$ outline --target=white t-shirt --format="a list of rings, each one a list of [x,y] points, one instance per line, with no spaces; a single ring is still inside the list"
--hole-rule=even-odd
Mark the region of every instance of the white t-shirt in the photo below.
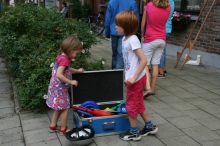
[[[124,63],[125,79],[125,80],[132,77],[134,75],[138,68],[140,63],[140,61],[138,57],[134,51],[134,50],[139,49],[141,49],[141,45],[139,40],[136,35],[131,35],[126,41],[124,36],[123,38],[122,41],[122,51]],[[145,75],[145,70],[143,70],[135,82],[136,82],[140,79]]]

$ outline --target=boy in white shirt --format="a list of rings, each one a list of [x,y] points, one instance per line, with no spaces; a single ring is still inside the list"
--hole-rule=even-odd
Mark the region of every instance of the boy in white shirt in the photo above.
[[[125,79],[124,83],[126,87],[126,109],[131,127],[128,131],[120,134],[119,137],[123,140],[132,140],[136,141],[141,139],[141,136],[145,136],[149,134],[155,134],[159,129],[151,122],[145,107],[144,103],[143,90],[146,84],[146,74],[144,69],[147,63],[147,60],[141,48],[141,44],[136,35],[135,35],[138,29],[138,19],[136,15],[133,11],[127,10],[129,11],[124,11],[116,15],[115,19],[116,25],[116,29],[119,34],[124,34],[122,41],[122,51],[124,63]],[[145,122],[145,127],[139,132],[137,128],[137,115],[140,114]]]

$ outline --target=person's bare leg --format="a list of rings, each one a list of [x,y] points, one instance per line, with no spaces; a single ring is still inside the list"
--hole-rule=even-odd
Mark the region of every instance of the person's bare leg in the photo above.
[[[147,110],[144,111],[144,112],[140,114],[142,118],[145,122],[145,123],[149,121],[150,121],[150,119],[148,115]]]
[[[155,86],[158,75],[158,65],[152,65],[152,71],[151,84],[151,89],[153,94],[155,94]]]
[[[148,66],[145,67],[146,75],[147,76],[146,79],[147,79],[146,82],[146,87],[145,87],[147,91],[144,92],[144,96],[145,95],[152,92],[151,90],[150,79],[150,74]]]
[[[160,68],[159,71],[159,72],[162,76],[164,73],[164,68]]]
[[[62,110],[60,117],[61,123],[61,130],[65,130],[66,126],[67,126],[67,122],[68,112],[69,109],[64,109],[66,110]]]
[[[137,127],[137,122],[136,118],[133,118],[128,116],[131,128],[132,127]]]
[[[57,124],[58,119],[61,113],[61,111],[57,110],[55,110],[52,117],[52,121],[51,122],[50,127],[55,127]]]

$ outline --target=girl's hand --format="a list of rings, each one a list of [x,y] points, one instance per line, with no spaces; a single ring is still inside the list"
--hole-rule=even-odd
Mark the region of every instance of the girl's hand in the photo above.
[[[79,73],[84,73],[84,69],[82,68],[81,68],[77,70]]]
[[[75,85],[77,88],[78,83],[79,82],[75,80],[71,80],[70,83],[71,85]]]

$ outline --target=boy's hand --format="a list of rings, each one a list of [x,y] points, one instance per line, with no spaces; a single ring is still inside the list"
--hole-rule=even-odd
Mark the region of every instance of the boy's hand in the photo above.
[[[135,79],[132,77],[133,78],[129,78],[123,82],[127,85],[133,85],[135,83]]]
[[[78,85],[78,81],[74,80],[72,80],[71,79],[70,84],[73,85],[77,86]]]
[[[84,73],[84,69],[83,68],[79,68],[81,69],[78,69],[79,74],[80,73]]]

